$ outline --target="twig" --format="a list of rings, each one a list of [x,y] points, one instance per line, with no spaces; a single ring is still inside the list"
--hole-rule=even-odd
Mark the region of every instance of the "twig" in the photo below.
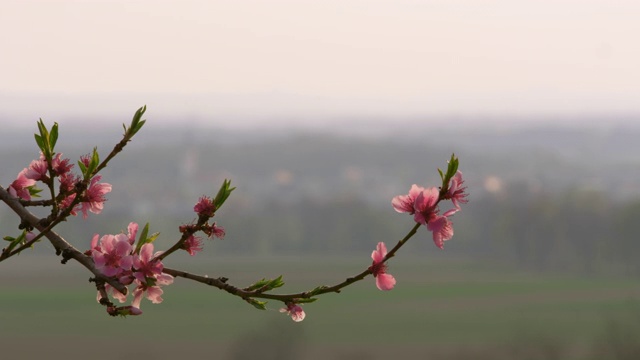
[[[4,201],[21,219],[40,231],[46,236],[58,253],[63,255],[63,263],[67,259],[73,259],[77,261],[94,274],[96,278],[109,284],[123,294],[127,294],[127,288],[115,279],[106,277],[96,268],[91,258],[82,253],[70,244],[54,231],[50,230],[44,232],[48,228],[40,225],[40,219],[24,207],[17,198],[12,197],[4,188],[0,186],[0,200]]]
[[[285,294],[274,294],[264,293],[259,290],[249,291],[241,289],[227,283],[228,279],[223,277],[211,277],[193,274],[185,271],[168,268],[164,267],[163,272],[172,276],[185,278],[221,289],[231,294],[245,299],[250,298],[259,298],[277,300],[285,302],[295,301],[295,299],[307,299],[311,297],[328,293],[340,293],[342,289],[354,283],[364,279],[367,276],[372,273],[369,268],[354,276],[348,278],[342,282],[329,287],[325,286],[316,290],[297,293]],[[421,224],[417,223],[407,234],[404,238],[400,240],[386,256],[383,261],[385,262],[391,258],[412,236],[416,234],[417,230]]]

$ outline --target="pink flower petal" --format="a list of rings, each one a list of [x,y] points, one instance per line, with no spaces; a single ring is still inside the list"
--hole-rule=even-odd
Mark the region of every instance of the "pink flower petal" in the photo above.
[[[135,242],[136,235],[138,230],[138,224],[134,222],[131,222],[128,226],[128,233],[129,243],[133,245]]]
[[[281,308],[279,311],[282,313],[288,313],[291,317],[293,321],[298,322],[303,321],[306,315],[304,311],[301,306],[292,303],[288,303],[286,308]]]
[[[377,288],[383,291],[387,291],[393,289],[396,283],[395,279],[392,275],[384,273],[380,273],[376,278],[376,284]]]
[[[373,251],[371,256],[372,258],[375,263],[379,263],[383,260],[387,253],[387,249],[385,244],[383,243],[385,242],[379,242],[377,246],[376,250]]]
[[[440,216],[435,219],[429,222],[427,225],[428,230],[432,231],[433,235],[433,240],[435,244],[438,248],[443,249],[444,241],[451,239],[454,233],[452,223],[444,216]]]

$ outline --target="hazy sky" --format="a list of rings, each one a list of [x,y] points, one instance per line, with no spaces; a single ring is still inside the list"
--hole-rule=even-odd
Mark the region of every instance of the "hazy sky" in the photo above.
[[[600,113],[640,114],[640,1],[586,0],[414,0],[312,0],[100,1],[14,1],[0,0],[0,116],[21,120],[87,114],[132,114],[139,105],[147,104],[155,116],[183,115],[202,119],[220,117],[267,119],[310,119],[334,115],[355,115],[363,117],[459,115],[463,116],[492,115],[576,115]]]

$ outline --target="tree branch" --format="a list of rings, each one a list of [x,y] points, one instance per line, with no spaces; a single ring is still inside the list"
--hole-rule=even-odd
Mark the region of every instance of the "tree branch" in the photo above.
[[[127,288],[116,280],[112,278],[105,277],[95,266],[91,258],[82,253],[65,240],[59,235],[53,231],[49,230],[43,234],[45,235],[57,251],[57,254],[62,254],[63,258],[63,263],[70,259],[76,260],[94,274],[96,278],[110,285],[123,294],[127,294]],[[17,198],[12,197],[4,188],[0,186],[0,199],[8,205],[21,219],[40,231],[48,229],[40,224],[40,219],[24,207]]]
[[[259,298],[277,300],[285,302],[295,301],[295,299],[307,299],[315,296],[333,292],[340,293],[342,289],[350,285],[363,279],[372,273],[370,267],[356,275],[347,278],[342,282],[332,286],[324,286],[316,290],[287,294],[271,294],[262,292],[260,289],[252,291],[243,290],[227,283],[228,278],[220,277],[211,277],[193,274],[185,271],[168,268],[164,267],[163,272],[172,276],[185,278],[221,289],[231,294],[245,299],[250,298]],[[417,223],[407,234],[404,238],[400,240],[386,256],[383,261],[385,262],[395,255],[395,254],[417,231],[421,224]]]

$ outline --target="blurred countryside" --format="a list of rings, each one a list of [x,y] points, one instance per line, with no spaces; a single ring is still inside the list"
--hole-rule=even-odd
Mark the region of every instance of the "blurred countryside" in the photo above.
[[[594,122],[578,126],[543,125],[471,127],[416,127],[409,133],[403,127],[369,128],[364,131],[289,132],[239,131],[192,126],[155,128],[152,118],[128,147],[102,173],[104,181],[114,185],[102,215],[71,219],[57,230],[80,249],[87,249],[93,234],[117,233],[131,221],[151,224],[151,230],[162,232],[155,248],[166,248],[178,237],[177,226],[193,220],[192,208],[199,195],[213,195],[225,177],[238,188],[215,218],[228,232],[224,240],[206,241],[205,251],[193,258],[180,253],[164,261],[168,266],[211,276],[225,276],[240,286],[264,277],[284,275],[286,292],[336,283],[370,265],[370,253],[379,240],[392,245],[412,227],[412,217],[395,213],[389,202],[393,196],[406,193],[412,183],[437,187],[437,168],[444,168],[452,151],[459,157],[470,200],[454,218],[455,236],[439,251],[424,228],[390,261],[390,271],[399,283],[389,294],[377,291],[371,278],[306,306],[307,320],[297,325],[276,312],[280,304],[272,303],[266,315],[223,293],[179,279],[165,290],[165,301],[159,305],[143,303],[143,317],[111,320],[94,300],[95,290],[86,280],[89,274],[75,264],[61,266],[47,242],[2,264],[0,309],[2,345],[14,355],[39,356],[56,347],[62,358],[70,358],[56,341],[70,336],[90,349],[106,338],[121,341],[124,334],[149,345],[157,338],[166,339],[166,344],[153,347],[158,358],[174,358],[187,348],[195,358],[208,358],[213,346],[218,357],[235,359],[254,358],[257,346],[264,358],[384,358],[390,354],[441,359],[526,359],[635,359],[640,353],[639,253],[640,179],[640,128],[629,122],[606,125]],[[57,149],[73,160],[96,146],[103,156],[119,138],[119,128],[62,127]],[[30,131],[10,129],[0,135],[2,182],[5,186],[38,154]],[[5,207],[0,208],[2,234],[12,235],[19,220]],[[121,350],[135,352],[138,346],[124,342]],[[28,346],[33,341],[47,345],[41,349]]]

